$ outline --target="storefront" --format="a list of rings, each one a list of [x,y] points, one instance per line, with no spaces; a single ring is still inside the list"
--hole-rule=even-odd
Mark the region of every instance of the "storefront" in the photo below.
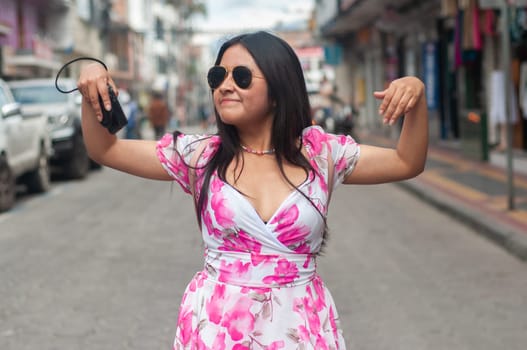
[[[441,21],[440,42],[447,55],[443,54],[442,61],[447,69],[442,76],[445,83],[443,91],[445,92],[443,103],[445,122],[454,127],[445,131],[458,135],[463,143],[469,144],[471,138],[481,146],[481,160],[487,160],[489,150],[504,151],[507,146],[507,133],[508,123],[512,123],[512,147],[518,149],[527,149],[526,135],[527,100],[527,25],[525,20],[527,13],[525,8],[509,5],[509,19],[508,27],[510,52],[505,54],[503,50],[503,38],[508,37],[501,32],[502,23],[501,2],[485,1],[483,5],[475,0],[459,1],[443,0],[444,9],[448,9]],[[452,83],[452,71],[457,82]],[[474,133],[475,129],[479,130],[479,136]],[[479,118],[473,118],[476,113]],[[458,127],[457,133],[455,127],[457,123]]]
[[[350,66],[352,87],[353,104],[360,112],[358,126],[373,130],[385,130],[380,128],[382,124],[377,112],[378,102],[373,97],[371,92],[385,88],[394,79],[406,75],[416,75],[429,82],[431,127],[431,134],[439,135],[439,120],[437,116],[440,107],[441,89],[439,50],[436,26],[429,26],[439,18],[440,1],[376,1],[357,1],[341,2],[340,12],[336,18],[321,27],[322,35],[329,40],[338,41],[344,48],[346,58],[343,63]],[[342,4],[347,5],[344,9]]]

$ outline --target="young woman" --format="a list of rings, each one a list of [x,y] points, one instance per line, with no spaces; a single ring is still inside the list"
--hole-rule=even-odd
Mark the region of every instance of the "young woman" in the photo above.
[[[424,168],[428,142],[427,110],[423,83],[415,77],[406,77],[393,81],[386,90],[373,93],[381,102],[379,112],[386,124],[394,124],[401,115],[405,115],[402,131],[396,150],[357,144],[350,136],[327,134],[320,127],[311,125],[310,108],[302,70],[295,53],[285,41],[265,31],[236,36],[224,44],[207,76],[213,97],[218,133],[213,135],[168,134],[158,141],[116,139],[99,124],[101,113],[98,102],[98,93],[108,102],[106,83],[115,84],[100,64],[92,64],[83,69],[78,85],[83,97],[83,132],[90,156],[99,163],[135,175],[152,179],[177,181],[185,191],[193,196],[205,247],[205,266],[187,286],[180,308],[174,349],[345,349],[339,325],[339,319],[331,295],[316,272],[316,258],[326,238],[326,216],[331,194],[338,184],[371,184],[402,180],[418,175]]]

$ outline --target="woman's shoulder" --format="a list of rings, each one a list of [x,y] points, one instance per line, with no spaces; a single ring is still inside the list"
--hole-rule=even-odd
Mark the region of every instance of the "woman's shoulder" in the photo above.
[[[317,125],[313,125],[305,128],[302,133],[302,138],[310,144],[325,143],[335,139],[338,136],[325,131],[321,126]]]
[[[159,142],[168,143],[176,142],[181,143],[179,142],[186,143],[191,143],[205,141],[211,144],[219,144],[220,140],[219,136],[215,134],[209,134],[189,133],[181,132],[176,130],[176,131],[170,133],[166,133],[160,140]]]
[[[348,145],[354,145],[357,143],[348,135],[333,134],[325,131],[321,126],[317,125],[313,125],[305,128],[302,133],[302,137],[304,146],[309,149],[316,154],[320,154],[326,151],[330,151],[330,152]]]
[[[302,134],[302,135],[304,138],[308,138],[313,136],[326,133],[323,128],[319,125],[313,124],[315,125],[311,125],[303,129]]]
[[[217,149],[220,143],[220,139],[218,135],[212,134],[188,134],[178,131],[173,132],[165,134],[158,142],[158,147],[163,148],[171,146],[177,148],[181,150],[192,151],[196,149],[201,147],[211,149]]]

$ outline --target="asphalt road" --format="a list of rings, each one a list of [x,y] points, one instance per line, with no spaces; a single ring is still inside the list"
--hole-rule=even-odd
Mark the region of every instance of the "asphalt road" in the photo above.
[[[190,199],[174,184],[145,180],[106,169],[91,174],[85,181],[55,182],[52,191],[45,195],[22,198],[13,211],[0,215],[0,350],[62,350],[171,349],[179,302],[187,282],[202,265],[202,247]],[[469,228],[415,198],[395,185],[376,186],[340,186],[334,195],[329,220],[330,238],[324,253],[319,259],[319,270],[335,299],[349,349],[372,350],[497,350],[524,350],[527,343],[527,266],[475,233]]]

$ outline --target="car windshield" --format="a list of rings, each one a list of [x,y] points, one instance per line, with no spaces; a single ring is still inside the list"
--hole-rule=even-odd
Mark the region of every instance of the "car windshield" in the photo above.
[[[68,101],[67,95],[61,93],[53,86],[27,86],[25,87],[12,87],[11,89],[13,94],[16,101],[22,104],[35,104],[58,103],[64,103]]]

